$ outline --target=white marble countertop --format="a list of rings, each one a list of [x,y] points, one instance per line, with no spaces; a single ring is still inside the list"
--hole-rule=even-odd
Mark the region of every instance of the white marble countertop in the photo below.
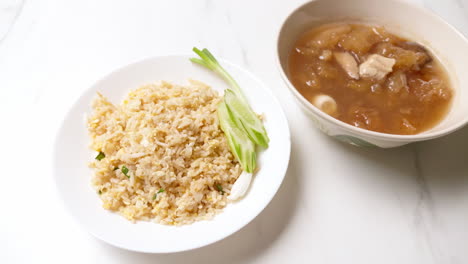
[[[284,17],[305,0],[214,1],[92,0],[71,1],[49,0],[1,0],[0,5],[0,116],[2,120],[0,162],[0,263],[294,263],[468,263],[468,135],[468,127],[441,139],[388,150],[361,149],[339,143],[320,133],[297,106],[282,81],[274,64],[275,34]],[[292,155],[285,181],[271,203],[254,221],[227,239],[201,249],[175,254],[152,255],[135,253],[115,248],[95,239],[77,225],[65,211],[56,193],[51,174],[51,151],[55,133],[66,110],[92,82],[120,65],[150,56],[172,53],[188,53],[194,45],[209,48],[221,56],[247,68],[265,82],[280,100],[289,120],[292,137]],[[459,0],[412,0],[438,13],[468,35],[467,2]]]

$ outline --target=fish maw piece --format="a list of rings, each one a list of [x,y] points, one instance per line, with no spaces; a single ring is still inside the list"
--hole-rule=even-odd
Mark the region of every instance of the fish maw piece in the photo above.
[[[302,72],[292,77],[295,82],[299,84],[304,84],[308,87],[312,88],[317,89],[320,87],[320,80],[318,75],[314,72],[310,70],[308,71]]]
[[[365,26],[354,26],[351,32],[350,32],[339,42],[339,46],[348,51],[354,52],[359,55],[363,55],[369,52],[373,45],[380,41],[384,40],[383,39],[381,34],[373,28]]]
[[[414,134],[417,130],[415,126],[410,123],[411,122],[406,119],[407,118],[403,118],[401,122],[400,127],[405,134]]]
[[[386,82],[386,85],[389,91],[393,93],[398,93],[403,89],[408,90],[407,79],[405,73],[401,71],[397,71],[389,75],[389,76]]]
[[[385,77],[388,73],[392,72],[393,67],[395,64],[395,59],[389,58],[376,54],[371,54],[359,67],[359,73],[362,77],[369,78],[373,78],[379,80]]]
[[[345,24],[343,25],[333,25],[324,29],[314,37],[311,41],[307,42],[306,47],[312,47],[324,49],[333,49],[342,38],[343,36],[351,31],[351,26]]]
[[[335,52],[334,55],[335,59],[345,71],[348,75],[350,77],[354,79],[359,79],[359,70],[358,65],[356,61],[352,55],[346,52]]]
[[[407,43],[403,44],[407,49],[393,45],[390,43],[379,43],[374,50],[376,53],[386,57],[395,59],[396,61],[395,65],[394,65],[396,69],[409,69],[418,70],[428,62],[430,62],[432,59],[426,50],[422,51],[422,47],[417,46]]]
[[[329,61],[332,57],[333,54],[332,51],[328,50],[323,50],[320,56],[319,57],[320,60]]]
[[[420,79],[410,79],[411,92],[420,100],[418,101],[424,102],[429,104],[437,101],[438,100],[448,100],[452,95],[451,91],[442,80],[438,79],[433,79],[429,81],[425,81]]]
[[[328,62],[320,60],[317,60],[315,64],[316,69],[315,70],[317,74],[321,77],[328,79],[333,79],[337,78],[340,74],[339,69],[335,66]]]
[[[379,113],[376,109],[364,107],[356,105],[351,107],[348,112],[349,117],[351,120],[351,124],[357,127],[366,129],[376,131],[382,126],[382,121]]]
[[[303,47],[296,47],[294,51],[304,56],[317,56],[319,54],[319,50],[317,48],[305,46]]]

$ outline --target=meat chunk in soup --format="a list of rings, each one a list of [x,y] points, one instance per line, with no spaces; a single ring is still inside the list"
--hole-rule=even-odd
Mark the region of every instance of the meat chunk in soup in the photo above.
[[[385,77],[388,73],[392,72],[393,67],[395,64],[395,59],[387,58],[377,54],[373,54],[368,56],[366,60],[359,66],[359,73],[362,77],[373,78],[379,80]]]
[[[357,63],[353,56],[349,53],[345,52],[336,52],[335,51],[334,56],[336,60],[345,71],[348,75],[350,77],[354,79],[359,79],[359,71]]]

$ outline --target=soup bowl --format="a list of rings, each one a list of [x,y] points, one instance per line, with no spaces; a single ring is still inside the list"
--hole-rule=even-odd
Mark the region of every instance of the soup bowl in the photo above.
[[[277,39],[277,62],[281,76],[303,110],[320,129],[328,135],[345,142],[359,146],[375,146],[385,148],[395,147],[414,142],[432,139],[446,135],[464,126],[468,121],[468,103],[462,103],[468,101],[468,75],[463,73],[468,66],[468,41],[461,33],[438,16],[423,8],[398,0],[377,1],[373,0],[316,0],[305,4],[296,9],[286,18],[279,31]],[[331,22],[355,22],[373,24],[384,26],[389,32],[420,43],[430,50],[439,60],[447,72],[454,91],[451,107],[443,120],[431,129],[414,135],[401,135],[381,133],[363,129],[351,125],[334,118],[321,111],[300,94],[291,82],[288,76],[288,60],[289,54],[298,38],[305,32],[314,27]]]

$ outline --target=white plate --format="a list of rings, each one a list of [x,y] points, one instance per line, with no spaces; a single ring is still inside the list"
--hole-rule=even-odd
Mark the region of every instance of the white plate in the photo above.
[[[72,107],[66,116],[56,138],[54,158],[55,180],[59,193],[67,208],[80,224],[96,237],[115,246],[135,251],[154,253],[164,253],[182,251],[201,247],[222,239],[232,234],[247,224],[263,210],[276,193],[284,177],[288,165],[290,152],[290,136],[287,121],[280,105],[268,88],[251,74],[232,64],[223,60],[219,61],[233,77],[238,81],[254,110],[265,115],[265,126],[270,138],[270,147],[260,154],[258,160],[260,170],[255,176],[249,191],[243,199],[238,202],[230,204],[212,220],[197,222],[193,224],[179,227],[162,225],[151,222],[143,222],[131,223],[122,216],[104,209],[98,196],[90,184],[92,172],[86,164],[94,158],[95,153],[88,149],[89,142],[83,116],[91,111],[90,102],[98,90],[114,103],[119,103],[127,93],[143,84],[161,80],[185,84],[189,78],[203,81],[220,92],[228,87],[226,83],[213,73],[189,61],[189,56],[165,56],[151,58],[125,66],[109,74],[85,92]]]

